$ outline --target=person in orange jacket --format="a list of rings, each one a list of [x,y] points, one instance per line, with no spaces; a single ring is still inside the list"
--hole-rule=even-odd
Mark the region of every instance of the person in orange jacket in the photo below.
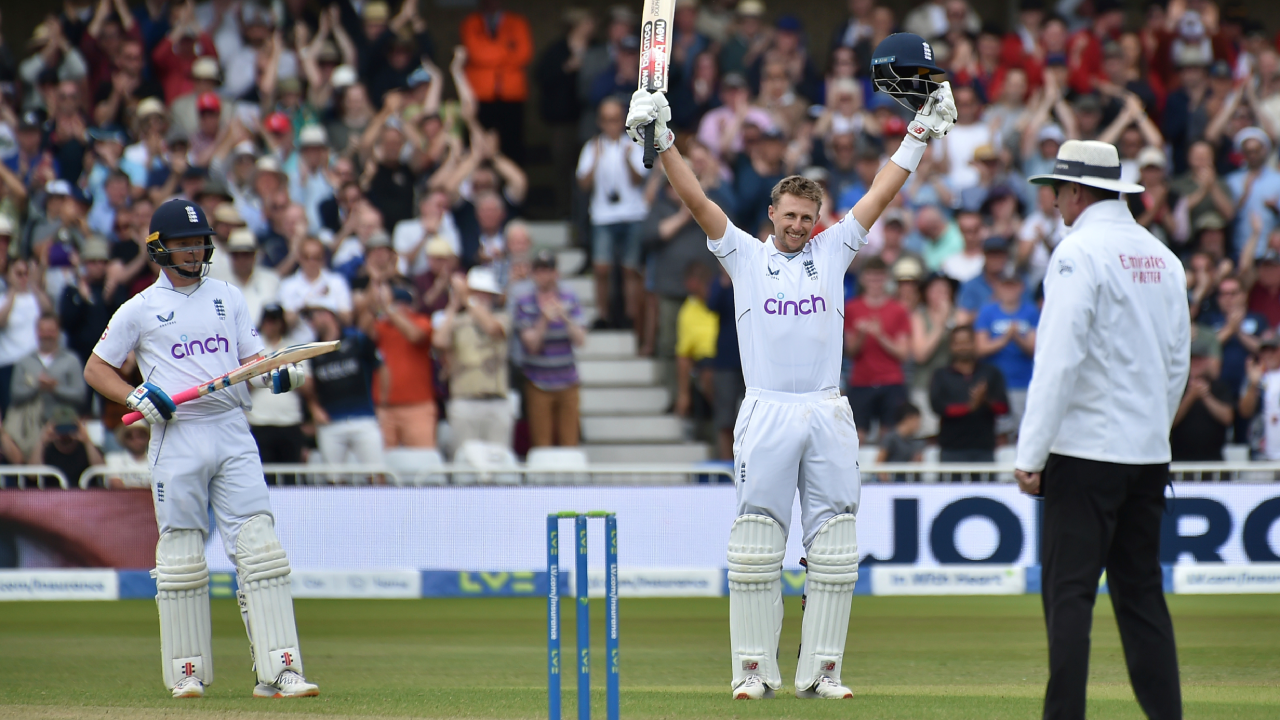
[[[478,11],[467,16],[460,26],[460,39],[467,52],[468,60],[465,73],[478,101],[478,118],[483,126],[498,130],[503,153],[518,163],[523,160],[524,105],[528,98],[528,85],[526,69],[533,59],[533,42],[527,19],[523,15],[502,10],[499,0],[480,0]]]

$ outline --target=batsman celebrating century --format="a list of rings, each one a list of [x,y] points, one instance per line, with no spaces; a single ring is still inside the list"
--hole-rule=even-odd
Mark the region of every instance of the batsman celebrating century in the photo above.
[[[240,290],[226,282],[204,278],[213,255],[212,231],[199,205],[177,198],[158,207],[151,218],[146,250],[163,271],[154,284],[119,307],[86,364],[85,380],[103,396],[139,412],[152,427],[149,453],[155,510],[160,532],[153,575],[157,581],[163,678],[175,698],[200,698],[213,679],[208,573],[204,551],[208,528],[208,508],[211,504],[227,555],[237,567],[241,613],[248,631],[258,681],[254,697],[301,697],[318,695],[318,687],[305,681],[293,614],[288,561],[276,535],[258,451],[244,412],[250,400],[243,383],[177,406],[167,393],[209,381],[261,356],[264,347]],[[297,388],[305,379],[298,365],[289,364],[247,381],[278,394]],[[146,382],[133,389],[115,371],[133,351]]]
[[[783,613],[781,571],[793,501],[799,489],[807,561],[806,598],[795,693],[800,698],[851,698],[853,692],[841,682],[841,666],[858,563],[856,517],[860,496],[857,435],[850,406],[838,389],[843,337],[843,276],[872,226],[921,161],[928,139],[945,136],[957,117],[951,91],[932,59],[932,49],[917,34],[891,35],[879,44],[871,60],[876,86],[916,114],[898,151],[876,176],[868,192],[839,223],[810,238],[823,199],[819,185],[798,175],[785,178],[774,187],[768,214],[776,233],[763,243],[730,223],[724,211],[705,196],[696,177],[674,146],[674,134],[665,126],[672,116],[665,96],[640,89],[633,95],[626,127],[638,143],[647,124],[655,123],[654,144],[673,188],[708,237],[708,246],[732,278],[744,376],[748,387],[734,430],[734,472],[739,514],[730,531],[728,552],[733,698],[768,699],[782,686],[777,657]]]

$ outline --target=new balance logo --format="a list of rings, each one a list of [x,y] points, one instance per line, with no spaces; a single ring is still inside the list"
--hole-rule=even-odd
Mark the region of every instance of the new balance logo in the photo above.
[[[825,673],[830,673],[835,671],[836,662],[832,661],[825,661],[821,663],[821,671]]]
[[[742,660],[742,666],[743,670],[749,672],[753,672],[758,671],[759,667],[758,661]]]

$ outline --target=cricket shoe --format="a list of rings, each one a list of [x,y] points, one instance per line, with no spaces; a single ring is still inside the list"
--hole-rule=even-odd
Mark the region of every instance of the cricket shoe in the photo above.
[[[773,689],[768,687],[759,676],[751,675],[746,678],[738,687],[733,690],[733,698],[736,700],[749,700],[772,699],[775,693]]]
[[[202,682],[198,677],[190,676],[182,679],[172,688],[172,694],[175,699],[182,698],[202,698],[204,695],[204,686]]]
[[[252,695],[257,698],[286,698],[313,697],[319,695],[319,690],[317,685],[309,683],[297,672],[290,670],[286,670],[281,673],[273,684],[257,683]]]
[[[818,680],[809,690],[796,689],[796,698],[805,699],[849,699],[853,698],[852,690],[842,685],[830,677],[823,675]]]

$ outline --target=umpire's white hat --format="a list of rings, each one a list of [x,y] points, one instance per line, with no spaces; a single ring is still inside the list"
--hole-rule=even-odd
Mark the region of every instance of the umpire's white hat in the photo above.
[[[1114,145],[1098,141],[1087,141],[1071,140],[1062,144],[1058,152],[1053,173],[1029,177],[1029,183],[1040,185],[1053,185],[1060,182],[1073,182],[1105,190],[1123,193],[1142,193],[1145,189],[1142,185],[1121,181],[1121,168],[1118,153]]]

